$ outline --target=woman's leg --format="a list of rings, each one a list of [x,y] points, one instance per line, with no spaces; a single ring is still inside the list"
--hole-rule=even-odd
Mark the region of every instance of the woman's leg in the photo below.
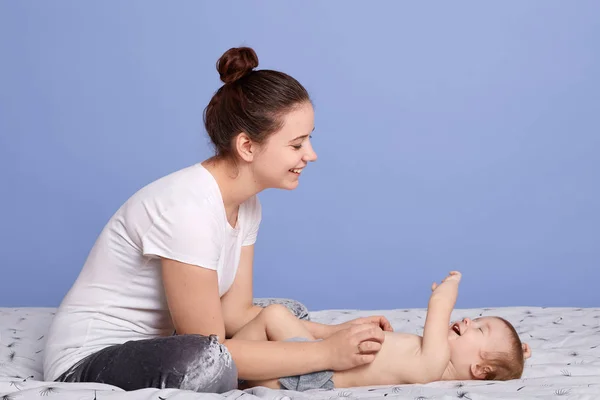
[[[152,339],[131,341],[103,349],[85,358],[60,376],[56,381],[65,382],[96,382],[110,384],[127,391],[148,388],[175,388],[200,392],[223,393],[237,388],[237,369],[226,347],[220,344],[216,336],[190,335],[177,335]]]

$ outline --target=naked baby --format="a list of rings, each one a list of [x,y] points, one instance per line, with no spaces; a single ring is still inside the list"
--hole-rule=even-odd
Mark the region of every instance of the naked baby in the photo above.
[[[501,317],[467,318],[451,324],[450,318],[456,302],[461,274],[453,270],[439,285],[434,282],[428,305],[427,314],[422,336],[397,332],[385,332],[385,338],[373,362],[353,369],[338,372],[324,371],[263,381],[246,381],[241,388],[260,386],[298,391],[366,386],[426,383],[444,380],[507,380],[521,378],[524,366],[524,360],[531,355],[530,347],[521,341],[513,326]],[[326,339],[312,337],[301,322],[283,306],[272,305],[266,308],[253,320],[240,330],[234,337],[246,340],[260,340],[283,341]]]

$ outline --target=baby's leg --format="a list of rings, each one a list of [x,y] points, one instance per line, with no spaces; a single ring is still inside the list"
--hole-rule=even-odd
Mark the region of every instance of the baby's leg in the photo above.
[[[233,337],[233,339],[249,340],[278,341],[284,341],[296,337],[301,337],[310,340],[316,340],[304,326],[303,323],[284,306],[278,304],[274,304],[266,307],[251,321],[239,330]]]
[[[305,338],[309,340],[316,340],[305,327],[301,321],[295,316],[283,305],[274,304],[269,306],[264,309],[251,321],[239,330],[233,337],[233,339],[249,340],[282,341],[297,337]],[[279,379],[269,379],[271,380],[251,381],[246,381],[241,384],[239,389],[243,390],[249,388],[259,386],[275,389],[280,389]]]

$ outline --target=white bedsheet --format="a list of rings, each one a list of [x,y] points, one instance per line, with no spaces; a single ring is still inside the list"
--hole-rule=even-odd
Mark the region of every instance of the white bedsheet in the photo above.
[[[240,397],[247,399],[335,399],[341,397],[356,399],[386,398],[401,399],[561,399],[600,399],[600,309],[519,307],[511,308],[455,310],[453,319],[483,315],[498,315],[506,318],[514,324],[523,339],[531,345],[534,355],[527,362],[523,379],[506,382],[465,381],[461,382],[438,382],[425,385],[403,385],[312,391],[303,393],[256,388],[243,391],[237,390],[222,394],[202,394],[185,391],[149,389],[129,392],[108,385],[96,384],[55,383],[42,381],[41,362],[45,333],[55,309],[45,308],[0,309],[0,400],[35,399],[46,396],[67,400],[133,400],[236,399]],[[401,310],[329,310],[310,313],[313,321],[328,323],[338,323],[361,316],[383,314],[389,318],[395,330],[421,334],[426,310],[421,309]]]

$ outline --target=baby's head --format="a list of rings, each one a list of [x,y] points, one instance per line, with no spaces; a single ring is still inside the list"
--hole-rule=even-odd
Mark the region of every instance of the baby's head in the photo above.
[[[454,323],[450,326],[448,335],[451,352],[451,362],[458,376],[465,377],[461,379],[502,380],[518,379],[522,376],[524,365],[524,360],[532,355],[529,346],[521,341],[514,327],[505,319],[498,317],[481,317],[473,320],[466,318],[459,322]]]

